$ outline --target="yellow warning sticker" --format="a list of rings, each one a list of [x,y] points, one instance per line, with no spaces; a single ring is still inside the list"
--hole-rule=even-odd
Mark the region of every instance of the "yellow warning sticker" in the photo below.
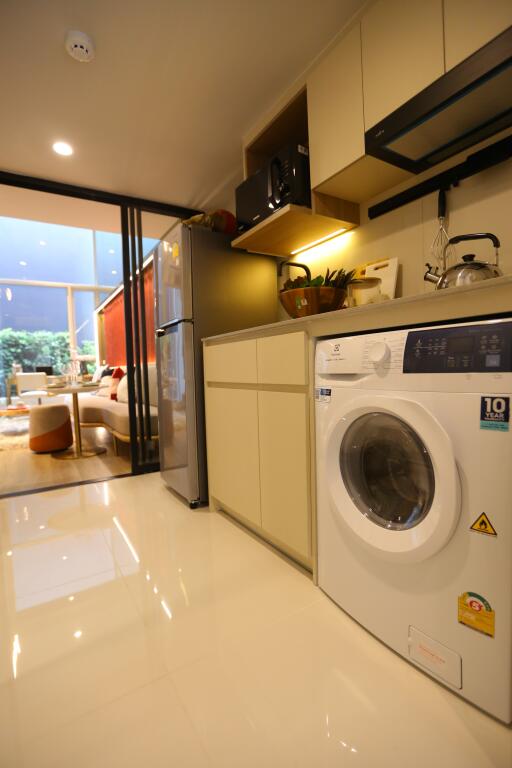
[[[482,513],[475,521],[470,527],[470,529],[475,531],[496,537],[497,533],[486,514]]]
[[[486,599],[476,593],[470,592],[466,592],[459,596],[458,601],[458,622],[489,636],[494,638],[495,630],[495,613]]]

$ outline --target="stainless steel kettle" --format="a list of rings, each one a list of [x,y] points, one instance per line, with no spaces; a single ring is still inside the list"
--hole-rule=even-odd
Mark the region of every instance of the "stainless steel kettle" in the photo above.
[[[444,270],[441,274],[429,264],[425,264],[428,268],[423,280],[436,284],[436,290],[452,287],[467,285],[480,281],[504,275],[498,266],[500,242],[497,236],[491,233],[475,233],[459,235],[450,238],[445,247],[443,256]],[[476,260],[474,254],[467,254],[462,257],[462,261],[451,267],[446,268],[446,250],[449,246],[465,241],[488,239],[493,243],[495,250],[495,264]]]

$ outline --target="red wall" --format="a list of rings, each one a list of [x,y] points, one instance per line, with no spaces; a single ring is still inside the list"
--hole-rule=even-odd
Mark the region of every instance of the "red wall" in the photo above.
[[[126,350],[124,320],[124,297],[122,291],[102,310],[105,359],[106,363],[112,366],[126,365]],[[144,289],[146,316],[146,337],[148,362],[155,362],[154,298],[153,293],[153,264],[151,263],[144,271]]]

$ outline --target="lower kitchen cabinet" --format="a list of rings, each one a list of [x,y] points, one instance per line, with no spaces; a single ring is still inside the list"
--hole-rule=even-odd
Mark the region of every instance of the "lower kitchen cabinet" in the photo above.
[[[307,559],[310,555],[309,467],[309,444],[307,422],[307,395],[302,393],[259,391],[258,396],[258,408],[262,529],[272,537],[303,557]]]
[[[312,568],[308,375],[306,359],[307,339],[303,332],[248,340],[245,345],[257,344],[257,383],[244,382],[245,370],[243,363],[240,367],[240,381],[235,382],[236,372],[228,365],[230,380],[223,379],[223,366],[216,365],[239,351],[239,342],[228,342],[205,347],[205,397],[209,490],[212,507],[226,511],[305,566]]]
[[[206,396],[208,468],[210,495],[253,525],[261,526],[258,423],[257,391],[217,387],[207,387]]]

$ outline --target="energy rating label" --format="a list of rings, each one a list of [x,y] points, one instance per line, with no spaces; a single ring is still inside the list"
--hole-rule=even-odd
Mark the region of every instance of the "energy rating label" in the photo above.
[[[494,638],[495,630],[495,613],[486,599],[477,593],[470,592],[466,592],[458,597],[458,622],[489,636]]]

